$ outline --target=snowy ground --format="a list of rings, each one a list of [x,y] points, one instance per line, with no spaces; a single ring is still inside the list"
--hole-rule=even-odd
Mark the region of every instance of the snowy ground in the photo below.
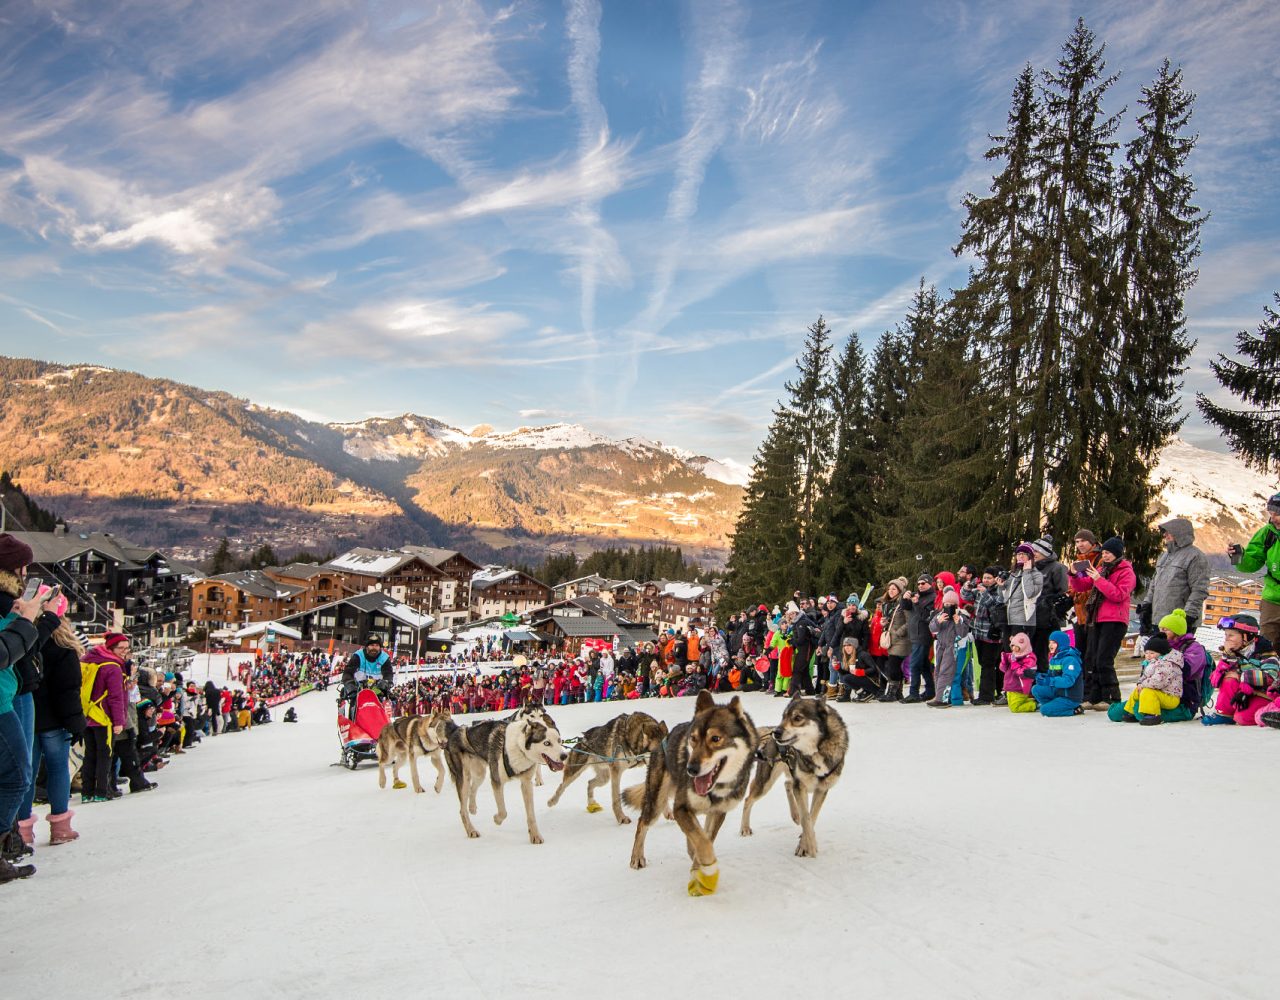
[[[684,841],[674,824],[661,821],[648,838],[649,869],[632,872],[627,863],[634,828],[585,811],[585,779],[553,811],[544,805],[555,783],[536,790],[544,846],[528,844],[518,790],[509,793],[510,819],[497,829],[487,788],[481,791],[478,841],[464,837],[451,785],[433,795],[434,768],[424,765],[425,794],[378,789],[372,764],[355,773],[336,767],[333,694],[312,693],[295,702],[302,722],[213,739],[163,771],[158,792],[77,809],[78,844],[37,850],[38,875],[0,890],[4,995],[15,997],[517,997],[524,996],[1067,997],[1275,997],[1266,955],[1277,908],[1264,865],[1280,828],[1280,733],[1185,724],[1150,729],[1112,724],[1100,715],[1053,721],[984,707],[934,711],[918,706],[840,706],[851,724],[852,760],[820,819],[818,860],[799,860],[781,788],[757,808],[750,840],[737,836],[738,814],[729,817],[719,841],[721,889],[713,898],[689,899]],[[554,713],[567,736],[613,716],[617,705],[563,707]],[[689,717],[691,699],[648,701],[642,707],[673,724]],[[757,724],[777,722],[782,702],[756,693],[745,700]]]

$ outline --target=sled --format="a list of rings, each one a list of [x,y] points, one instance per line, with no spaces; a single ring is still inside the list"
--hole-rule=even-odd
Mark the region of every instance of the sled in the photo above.
[[[338,714],[338,729],[340,745],[340,765],[354,771],[362,761],[372,761],[377,759],[377,740],[382,730],[389,722],[384,706],[373,690],[365,690],[358,693],[354,718],[349,719],[340,707]]]

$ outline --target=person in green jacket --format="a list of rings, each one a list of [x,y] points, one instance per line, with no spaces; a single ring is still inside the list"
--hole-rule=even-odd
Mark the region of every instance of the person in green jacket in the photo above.
[[[1261,528],[1243,548],[1237,544],[1229,547],[1228,553],[1234,566],[1244,573],[1265,569],[1264,586],[1260,606],[1259,631],[1268,639],[1275,650],[1280,650],[1280,493],[1276,493],[1267,503],[1268,523]]]

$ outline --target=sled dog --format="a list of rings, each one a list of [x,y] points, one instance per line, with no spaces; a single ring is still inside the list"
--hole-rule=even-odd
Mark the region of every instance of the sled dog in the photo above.
[[[418,756],[430,756],[437,773],[434,791],[439,794],[443,786],[445,768],[443,751],[451,718],[448,709],[437,709],[429,716],[405,716],[385,726],[380,734],[377,745],[380,788],[386,788],[386,765],[392,767],[393,789],[406,787],[398,775],[401,763],[408,762],[415,793],[424,792],[420,781],[417,763]]]
[[[508,722],[527,717],[546,723],[550,718],[544,705],[530,702],[522,706],[504,720]],[[534,767],[534,784],[540,787],[544,784],[541,763]],[[556,728],[554,723],[550,723],[550,728]]]
[[[692,865],[688,891],[693,897],[714,894],[719,880],[714,841],[727,813],[746,795],[753,757],[758,742],[756,730],[737,695],[726,704],[717,704],[705,689],[698,694],[692,721],[675,726],[660,747],[649,756],[645,783],[625,790],[623,801],[630,809],[641,809],[629,865],[642,869],[647,863],[644,851],[646,833],[660,813],[669,808],[685,836]]]
[[[786,776],[786,791],[792,819],[802,829],[795,853],[798,857],[816,857],[818,853],[815,826],[826,796],[842,774],[848,747],[848,730],[839,713],[827,703],[825,697],[805,698],[796,695],[786,706],[782,720],[772,731],[762,730],[755,771],[744,806],[740,832],[742,836],[751,836],[750,816],[753,803],[767,794],[779,777]]]
[[[454,729],[448,737],[445,752],[447,765],[458,795],[461,819],[467,836],[473,838],[480,836],[469,817],[476,812],[476,791],[487,772],[497,807],[493,822],[500,825],[507,817],[503,786],[511,780],[520,780],[530,842],[534,844],[544,843],[536,823],[533,796],[533,774],[537,764],[544,763],[554,771],[563,771],[568,753],[562,745],[558,727],[544,711],[537,715],[520,713],[508,720],[485,721]]]
[[[618,824],[629,824],[632,820],[622,811],[620,788],[622,774],[628,769],[645,763],[653,752],[659,749],[668,732],[667,726],[644,712],[622,714],[606,724],[586,730],[576,745],[569,752],[570,756],[559,787],[547,803],[553,808],[568,787],[588,768],[593,772],[587,784],[587,812],[601,812],[603,807],[594,799],[594,791],[607,782],[611,782],[611,804]]]

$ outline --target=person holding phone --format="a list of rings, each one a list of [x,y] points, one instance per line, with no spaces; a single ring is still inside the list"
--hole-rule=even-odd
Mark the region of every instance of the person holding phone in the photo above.
[[[1280,650],[1280,492],[1269,498],[1266,508],[1267,523],[1254,535],[1246,546],[1235,544],[1229,547],[1228,553],[1234,566],[1243,572],[1254,572],[1260,569],[1266,569],[1259,613],[1259,631],[1270,643],[1273,650]]]
[[[1097,568],[1100,562],[1102,550],[1093,532],[1083,528],[1073,538],[1074,557],[1069,566],[1069,572],[1075,616],[1075,625],[1074,634],[1076,646],[1085,662],[1088,662],[1087,641],[1091,620],[1088,615],[1089,591],[1077,589],[1074,583],[1086,577],[1090,568]]]
[[[1137,585],[1136,571],[1125,557],[1124,541],[1115,536],[1102,544],[1099,565],[1090,567],[1081,575],[1072,574],[1071,581],[1072,594],[1085,596],[1088,625],[1084,667],[1083,705],[1099,711],[1109,710],[1111,704],[1122,700],[1114,663],[1128,628],[1132,596]]]
[[[35,874],[34,866],[13,864],[31,850],[24,842],[16,825],[16,818],[32,781],[31,748],[34,714],[30,694],[39,683],[39,670],[33,654],[51,631],[57,619],[45,612],[45,603],[37,585],[35,596],[25,597],[27,567],[34,561],[34,553],[26,543],[8,533],[0,534],[0,840],[0,883]],[[25,726],[23,720],[29,707],[31,722]]]

